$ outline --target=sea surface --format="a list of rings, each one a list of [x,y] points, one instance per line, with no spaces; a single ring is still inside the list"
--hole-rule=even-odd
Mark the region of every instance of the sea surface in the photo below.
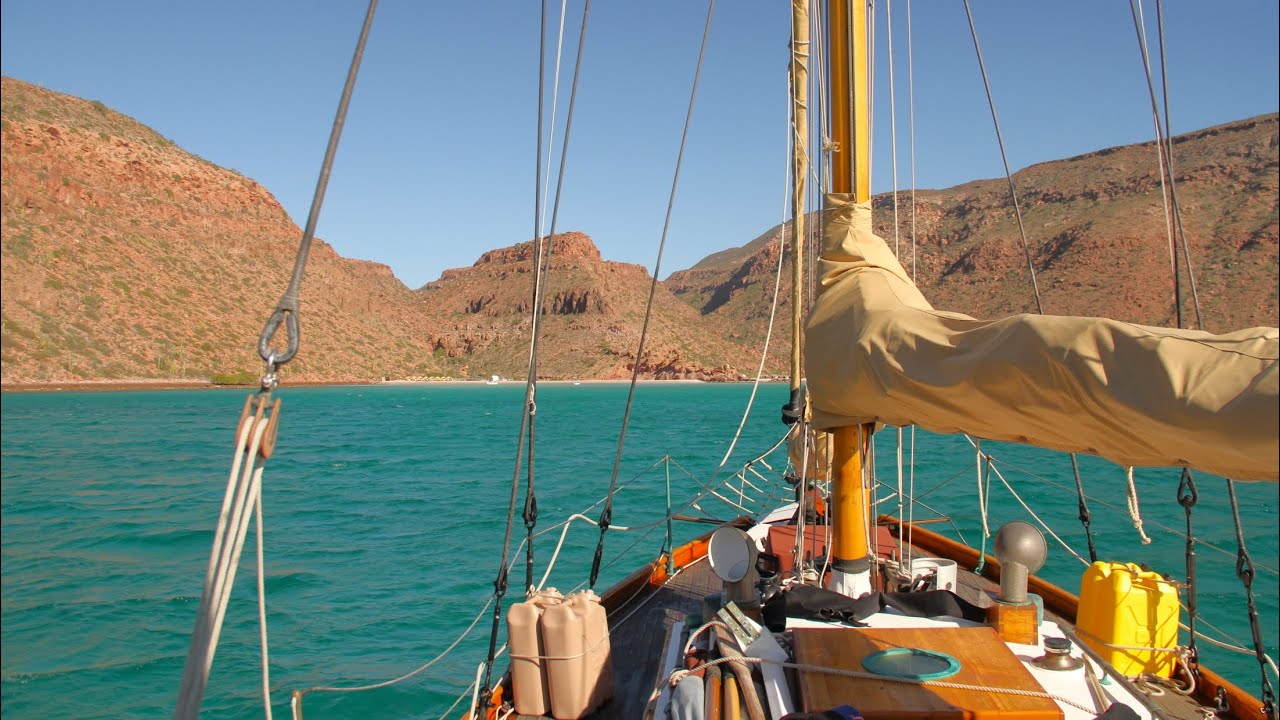
[[[172,714],[230,462],[244,390],[4,394],[0,502],[0,715],[19,718],[157,718]],[[285,389],[277,454],[265,465],[265,565],[273,711],[288,718],[289,692],[299,688],[369,684],[403,675],[440,653],[484,610],[498,568],[524,389],[520,386],[375,386]],[[637,389],[622,461],[613,522],[634,529],[609,531],[599,591],[656,555],[664,543],[668,475],[674,512],[731,519],[741,510],[713,496],[685,508],[720,465],[751,393],[749,384],[645,384]],[[543,385],[537,403],[536,480],[539,514],[536,561],[540,577],[560,534],[557,524],[578,511],[595,518],[609,482],[627,391],[626,385]],[[1176,502],[1177,470],[1138,470],[1140,511],[1152,543],[1144,546],[1126,511],[1124,469],[1094,458],[1080,459],[1101,557],[1146,564],[1184,578],[1183,510]],[[351,694],[311,693],[303,701],[306,719],[366,717],[438,718],[465,692],[488,645],[490,612],[485,612],[471,635],[427,671],[391,688]],[[206,718],[238,718],[262,715],[253,540],[251,529],[204,702]],[[1193,518],[1199,545],[1200,607],[1205,619],[1238,641],[1251,642],[1244,591],[1234,572],[1236,543],[1223,480],[1197,474],[1201,499]],[[965,437],[915,434],[915,496],[952,520],[930,526],[976,546],[982,543],[974,452]],[[1014,490],[1070,546],[1087,556],[1068,457],[1031,448],[983,443]],[[755,489],[739,481],[738,468],[780,440],[785,385],[764,385],[732,459],[714,481],[726,499],[753,509],[776,502],[785,458],[775,453],[746,474]],[[1258,570],[1254,585],[1263,636],[1275,657],[1277,632],[1277,486],[1238,484],[1246,542]],[[598,530],[581,522],[572,524],[549,582],[565,591],[585,583]],[[897,512],[896,432],[890,427],[876,436],[881,511]],[[1256,659],[1200,644],[1206,662],[1256,695],[1260,671]],[[1050,538],[1050,561],[1042,575],[1076,592],[1083,566]],[[990,490],[990,527],[1030,516],[996,477]],[[675,523],[675,543],[707,530],[707,524]],[[523,559],[511,571],[513,593],[525,583]],[[512,549],[526,533],[517,516]],[[921,504],[916,518],[934,516]]]

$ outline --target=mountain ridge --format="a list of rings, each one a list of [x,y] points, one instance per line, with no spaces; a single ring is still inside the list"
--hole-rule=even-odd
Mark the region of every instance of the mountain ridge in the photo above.
[[[1172,273],[1168,253],[1154,142],[1100,149],[1062,160],[1034,164],[1014,174],[1045,311],[1054,314],[1104,316],[1156,326],[1175,326]],[[1177,188],[1207,328],[1215,330],[1275,324],[1280,199],[1277,116],[1270,113],[1174,137]],[[916,267],[918,286],[935,307],[986,318],[1037,310],[1005,178],[972,181],[942,190],[917,190],[915,207],[917,228]],[[745,244],[712,254],[666,280],[673,292],[705,315],[719,318],[721,323],[745,325],[770,305],[781,224]],[[892,193],[873,197],[875,230],[893,246]],[[907,271],[912,271],[909,246],[911,209],[909,193],[900,192],[899,229]],[[1190,281],[1182,259],[1185,326],[1196,326]],[[779,311],[789,314],[789,259],[785,259]],[[1244,302],[1227,299],[1227,291],[1243,291]],[[809,215],[809,228],[817,227],[817,213]]]
[[[3,275],[0,362],[6,386],[79,381],[252,381],[263,365],[256,352],[257,334],[289,276],[300,230],[268,190],[254,181],[189,153],[153,130],[100,104],[2,78],[4,175],[0,193]],[[281,375],[291,382],[362,382],[419,377],[523,377],[528,361],[533,247],[529,240],[483,253],[471,266],[445,270],[438,279],[411,290],[383,263],[343,258],[319,238],[315,241],[301,295],[301,352]],[[1214,233],[1199,251],[1211,262],[1202,284],[1208,310],[1219,311],[1224,280],[1242,282],[1253,300],[1227,320],[1275,314],[1276,226],[1276,115],[1267,115],[1178,136],[1180,197],[1192,231]],[[778,225],[742,246],[714,253],[655,286],[655,306],[639,376],[656,379],[737,380],[755,372],[771,306],[778,256]],[[1135,275],[1157,273],[1162,261],[1152,259],[1148,199],[1156,173],[1139,169],[1147,145],[1111,148],[1025,168],[1015,176],[1029,217],[1038,224],[1033,240],[1051,312],[1065,312],[1061,286],[1084,287],[1082,280],[1056,272],[1090,244],[1127,248]],[[629,379],[652,280],[643,266],[605,260],[587,234],[571,231],[553,237],[539,356],[540,378]],[[990,271],[1015,286],[1022,250],[1009,233],[1011,217],[1001,202],[1003,180],[981,180],[917,194],[921,287],[937,306],[977,314],[1025,310],[1027,297],[977,282],[978,271]],[[1110,294],[1154,317],[1162,302],[1141,286]],[[787,343],[775,337],[766,371],[779,374],[786,365]],[[889,213],[879,212],[876,229],[891,238]],[[778,323],[789,313],[786,290],[780,294]],[[1085,204],[1095,217],[1086,222],[1071,214]],[[878,196],[877,210],[892,204],[889,196]]]

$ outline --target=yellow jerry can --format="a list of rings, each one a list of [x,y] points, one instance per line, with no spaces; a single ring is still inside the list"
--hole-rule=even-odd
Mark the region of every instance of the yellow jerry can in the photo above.
[[[1149,672],[1164,678],[1173,675],[1176,648],[1181,608],[1176,587],[1156,572],[1143,571],[1135,564],[1099,561],[1092,564],[1083,574],[1077,620],[1077,629],[1082,640],[1126,677]]]

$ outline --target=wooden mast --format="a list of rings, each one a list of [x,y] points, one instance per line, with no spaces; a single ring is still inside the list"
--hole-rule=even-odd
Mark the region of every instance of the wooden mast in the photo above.
[[[861,2],[851,9],[849,0],[830,0],[828,21],[831,88],[831,135],[835,140],[832,161],[832,192],[851,194],[856,202],[867,202],[870,198],[866,9]],[[851,425],[833,429],[833,505],[832,588],[854,598],[870,592],[869,513],[863,478],[864,457],[869,446],[873,425]]]

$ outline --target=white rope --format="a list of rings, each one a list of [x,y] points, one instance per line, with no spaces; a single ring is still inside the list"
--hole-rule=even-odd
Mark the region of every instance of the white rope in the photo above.
[[[1070,698],[1048,692],[991,686],[949,682],[940,680],[924,680],[913,678],[907,678],[807,664],[775,661],[762,658],[744,656],[731,658],[721,658],[703,663],[691,669],[677,669],[669,675],[667,681],[673,686],[689,674],[705,668],[731,662],[741,662],[755,664],[769,663],[788,668],[861,679],[933,687],[994,693],[1048,699],[1092,714],[1094,710],[1081,704]]]
[[[1130,651],[1145,651],[1171,653],[1177,653],[1181,651],[1179,647],[1166,648],[1151,646],[1135,646],[1115,644],[1107,642],[1099,637],[1076,626],[1075,634],[1086,638],[1101,645],[1114,649]]]
[[[778,242],[778,259],[775,271],[774,289],[766,334],[756,375],[746,407],[737,429],[720,463],[713,473],[709,483],[713,483],[719,473],[728,462],[740,438],[751,412],[762,378],[767,359],[774,326],[779,297],[785,248],[787,206],[789,202],[789,180],[784,180],[783,207]],[[791,105],[787,102],[787,139],[784,145],[785,167],[789,169],[791,145]],[[789,172],[785,172],[783,178],[789,177]]]
[[[1126,492],[1128,512],[1133,523],[1134,528],[1138,531],[1143,545],[1149,545],[1153,541],[1146,534],[1143,527],[1143,521],[1140,514],[1137,491],[1134,479],[1134,469],[1132,465],[1127,468],[1127,485]]]
[[[563,523],[559,540],[543,576],[536,587],[536,591],[541,591],[544,587],[549,578],[551,573],[555,566],[567,535],[568,530],[573,520],[579,520],[584,521],[592,525],[598,526],[598,522],[582,514],[574,514]],[[627,531],[632,528],[625,526],[610,525],[610,530]]]
[[[1021,467],[1006,460],[1002,460],[1002,464],[1040,482],[1057,488],[1074,496],[1078,493],[1074,487],[1069,487]],[[1234,559],[1237,554],[1233,551],[1229,551],[1197,537],[1197,545],[1206,547],[1226,557]],[[1121,513],[1127,512],[1124,509],[1101,498],[1086,494],[1086,500]],[[1157,521],[1148,521],[1164,532],[1185,540],[1186,532],[1172,528]],[[1280,575],[1275,568],[1255,562],[1255,568],[1273,575]]]
[[[983,490],[983,477],[982,468],[984,457],[979,441],[969,438],[975,449],[975,460],[977,475],[977,484],[979,507],[982,522],[983,538],[988,539],[991,535],[989,528],[987,503]]]
[[[896,433],[897,488],[896,493],[897,501],[897,516],[901,522],[904,515],[904,482],[903,429],[898,427]],[[898,557],[901,562],[904,557],[904,551],[905,533],[898,532]]]
[[[418,675],[429,668],[443,658],[465,639],[480,620],[486,613],[493,602],[492,593],[484,606],[466,629],[444,650],[431,660],[408,673],[390,680],[368,685],[351,687],[313,687],[299,692],[296,697],[312,692],[358,692],[384,688],[398,683]]]
[[[1091,564],[1086,560],[1057,535],[1027,504],[1013,488],[1000,471],[994,464],[994,458],[988,457],[993,463],[990,467],[1013,497],[1036,522],[1056,541],[1071,555],[1088,568]]]
[[[199,608],[196,625],[189,650],[174,717],[194,717],[195,713],[181,714],[188,703],[187,695],[195,690],[190,684],[196,682],[197,667],[195,659],[200,656],[202,648],[198,649],[199,644],[207,641],[203,633],[209,604],[213,597],[213,586],[217,577],[222,545],[231,511],[234,504],[247,443],[253,428],[253,423],[243,423],[238,434],[233,460],[216,527]]]
[[[656,592],[651,593],[639,603],[629,612],[614,624],[613,622],[613,627],[616,628],[627,622],[637,612],[654,597],[659,593]],[[705,555],[678,569],[664,581],[662,587],[665,587],[672,582],[687,569],[707,559]],[[619,607],[623,607],[634,599],[634,595]],[[636,595],[643,591],[644,587],[642,585],[641,590],[637,591]]]
[[[240,431],[213,545],[195,628],[193,632],[174,714],[174,718],[194,720],[198,715],[207,683],[250,520],[259,498],[263,470],[259,453],[262,439],[270,423],[270,417],[262,417],[253,422],[246,422]]]
[[[473,688],[471,702],[467,715],[468,718],[475,719],[475,710],[478,704],[480,687],[482,683],[481,679],[483,675],[487,662],[480,662],[477,668],[476,677],[472,686]]]
[[[475,683],[473,683],[467,686],[463,691],[455,700],[453,704],[443,713],[439,716],[438,720],[446,720],[460,703],[467,697]],[[293,720],[302,720],[302,718],[298,715],[296,713]],[[470,717],[472,713],[468,713],[468,717]]]
[[[1225,650],[1252,656],[1256,655],[1255,650],[1245,647],[1225,632],[1209,623],[1198,616],[1197,620],[1213,629],[1238,644],[1232,644],[1218,640],[1204,634],[1197,630],[1194,635],[1200,639]],[[1264,654],[1263,657],[1274,675],[1280,678],[1280,669],[1275,661],[1268,655]],[[1189,627],[1185,624],[1179,623],[1180,628],[1189,632]],[[1183,609],[1186,609],[1184,604]]]
[[[570,655],[544,655],[534,654],[530,655],[510,653],[511,659],[532,660],[570,660],[582,658],[593,652],[605,644],[609,639],[609,635],[606,633],[595,643],[581,652]]]
[[[801,452],[801,466],[797,486],[799,490],[796,520],[796,538],[792,549],[793,569],[798,577],[803,577],[805,570],[805,559],[806,505],[809,495],[807,472],[810,466],[810,443],[815,443],[814,451],[816,456],[816,441],[810,430],[809,422],[802,416],[798,423],[800,436]]]
[[[539,227],[545,227],[547,205],[551,175],[551,160],[554,146],[555,132],[554,132],[559,83],[562,64],[562,54],[567,4],[567,0],[562,0],[556,54],[555,70],[553,84],[553,94],[551,108],[550,124],[552,128],[547,137],[547,169],[542,198],[542,205],[539,209]]]
[[[683,649],[682,656],[687,656],[697,637],[709,629],[719,627],[731,632],[731,628],[724,622],[717,620],[713,620],[704,624],[691,632],[687,641]]]
[[[769,480],[762,475],[749,464],[744,467],[744,472],[739,473],[745,486],[750,487],[755,491],[763,493],[764,490],[745,479],[745,471],[749,471],[763,482],[768,484]]]
[[[259,490],[255,504],[256,528],[258,614],[260,634],[260,645],[262,669],[262,685],[265,716],[266,720],[272,720],[269,667],[268,633],[266,615],[263,514],[261,494]]]

